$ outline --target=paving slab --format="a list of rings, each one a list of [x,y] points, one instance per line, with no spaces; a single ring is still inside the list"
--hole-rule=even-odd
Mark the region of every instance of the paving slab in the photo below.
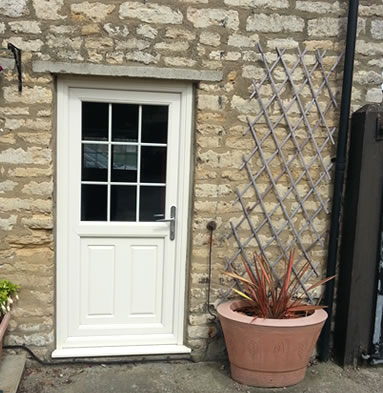
[[[2,359],[0,363],[0,392],[7,393],[16,393],[22,378],[26,362],[26,356],[24,353],[18,354],[9,354],[3,353]]]
[[[383,393],[383,367],[360,369],[343,369],[332,363],[324,363],[313,365],[308,369],[305,380],[301,383],[293,387],[278,389],[260,389],[239,384],[231,380],[228,363],[222,362],[207,362],[195,363],[182,361],[174,362],[146,363],[142,364],[82,366],[78,365],[65,367],[41,367],[33,365],[26,369],[19,393],[71,393],[75,392],[84,393],[203,393],[229,393],[233,392],[258,393]]]

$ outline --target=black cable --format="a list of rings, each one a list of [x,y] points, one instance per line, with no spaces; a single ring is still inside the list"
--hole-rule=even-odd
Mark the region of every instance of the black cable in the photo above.
[[[165,359],[162,357],[165,355],[152,355],[154,356],[158,356],[158,358],[147,358],[143,357],[142,359],[129,359],[107,360],[87,360],[76,358],[72,358],[71,360],[57,361],[47,361],[42,359],[35,354],[28,346],[24,345],[4,345],[2,349],[21,349],[29,353],[33,359],[42,365],[47,366],[73,365],[77,364],[94,365],[112,365],[135,364],[151,363],[160,362],[189,361],[193,362],[192,357],[174,358],[169,356]]]
[[[210,307],[210,303],[211,283],[211,273],[212,255],[212,251],[213,233],[217,226],[215,221],[209,221],[207,225],[207,229],[210,231],[209,246],[209,252],[208,273],[208,284],[207,305],[207,310],[210,315],[214,318],[212,321],[216,320],[217,316],[211,312]]]

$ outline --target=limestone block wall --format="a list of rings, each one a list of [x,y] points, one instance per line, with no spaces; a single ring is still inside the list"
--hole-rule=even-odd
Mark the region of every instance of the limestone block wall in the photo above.
[[[203,358],[215,333],[206,311],[208,240],[206,224],[211,219],[217,220],[213,257],[212,301],[217,298],[224,256],[232,253],[232,243],[226,240],[229,220],[239,214],[238,207],[232,207],[235,187],[247,184],[246,173],[238,171],[242,155],[249,147],[249,141],[240,136],[246,126],[245,116],[256,112],[257,104],[248,101],[252,78],[259,78],[264,74],[255,45],[259,42],[268,56],[273,59],[275,47],[285,47],[294,59],[297,45],[308,48],[312,55],[316,49],[327,49],[327,56],[337,56],[343,50],[347,10],[347,1],[273,0],[140,0],[135,1],[27,0],[0,0],[0,64],[6,64],[11,55],[6,46],[9,41],[23,50],[23,93],[17,92],[17,74],[14,68],[4,70],[0,75],[0,277],[6,277],[22,285],[21,298],[15,309],[7,339],[7,343],[24,343],[37,346],[48,352],[54,347],[55,289],[55,96],[55,78],[52,74],[32,72],[32,65],[35,60],[113,65],[130,65],[223,71],[222,82],[195,83],[195,115],[193,197],[189,269],[186,344],[192,347],[196,357]],[[381,102],[383,21],[383,5],[381,0],[361,0],[353,99],[354,110],[366,102]],[[324,196],[328,196],[331,188],[323,188]],[[341,83],[341,68],[335,83]]]

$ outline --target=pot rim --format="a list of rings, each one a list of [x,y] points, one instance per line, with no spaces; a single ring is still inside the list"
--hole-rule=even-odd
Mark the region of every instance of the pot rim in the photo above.
[[[328,315],[326,311],[322,309],[315,310],[313,314],[305,317],[286,319],[282,319],[254,318],[241,313],[235,312],[234,309],[241,305],[247,304],[241,300],[232,300],[221,304],[216,308],[220,318],[224,318],[241,323],[267,327],[289,327],[306,326],[315,325],[321,323],[327,319]]]
[[[0,326],[0,341],[4,335],[8,325],[10,318],[10,312],[6,313],[1,321]]]

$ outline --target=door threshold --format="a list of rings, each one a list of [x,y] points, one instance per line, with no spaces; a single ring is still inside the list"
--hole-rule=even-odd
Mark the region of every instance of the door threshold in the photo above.
[[[51,356],[53,358],[66,358],[89,357],[102,357],[117,356],[140,355],[156,355],[179,354],[187,354],[191,353],[191,349],[183,345],[149,345],[145,346],[135,346],[113,347],[104,347],[74,348],[58,349],[54,350]]]

